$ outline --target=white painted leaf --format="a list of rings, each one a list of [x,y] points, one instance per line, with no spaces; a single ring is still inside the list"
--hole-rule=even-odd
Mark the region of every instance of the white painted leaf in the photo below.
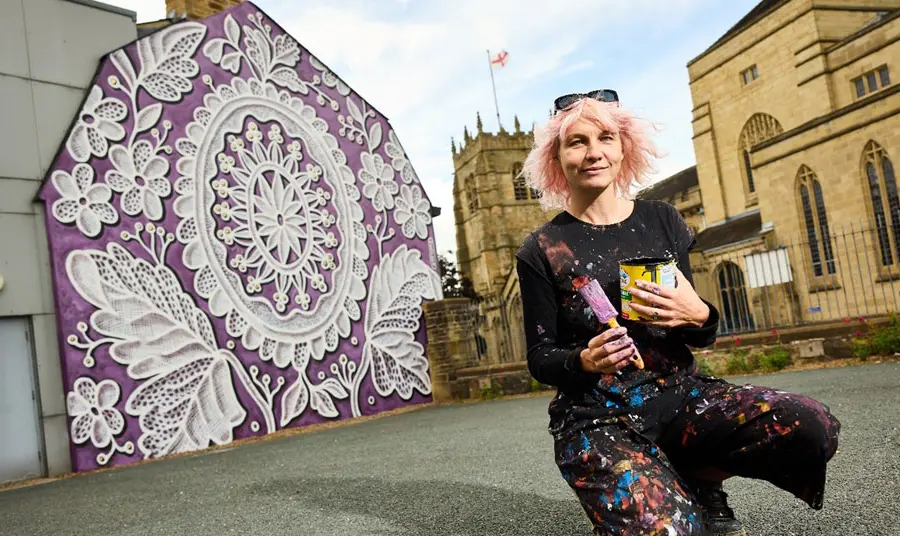
[[[231,14],[226,16],[224,26],[225,32],[229,42],[237,48],[238,47],[241,33],[240,27]]]
[[[382,127],[381,123],[376,121],[371,127],[369,133],[369,139],[368,146],[370,152],[374,151],[380,144],[382,140]]]
[[[92,329],[115,342],[110,345],[110,356],[117,362],[126,366],[130,378],[144,381],[129,396],[125,408],[130,415],[138,416],[142,433],[138,445],[147,458],[205,448],[212,443],[223,444],[233,441],[233,429],[245,420],[246,412],[237,398],[232,380],[228,354],[219,350],[210,320],[183,289],[175,274],[168,266],[152,264],[134,256],[118,244],[110,243],[105,250],[75,250],[66,258],[66,268],[69,279],[79,294],[98,309],[91,317]]]
[[[353,100],[349,95],[346,100],[349,112],[352,119],[357,122],[360,126],[364,126],[364,119],[361,111],[357,104]]]
[[[285,391],[282,397],[281,408],[281,416],[280,423],[282,427],[286,426],[293,420],[301,415],[306,409],[309,402],[309,392],[306,384],[301,374],[297,380]]]
[[[350,395],[342,384],[333,378],[328,378],[321,383],[318,387],[326,391],[336,398],[341,399],[345,399]]]
[[[423,346],[414,340],[420,325],[421,303],[425,300],[436,299],[440,292],[440,279],[437,273],[422,261],[420,252],[402,245],[393,253],[385,256],[381,263],[374,269],[370,284],[370,296],[366,317],[365,328],[367,340],[364,349],[364,358],[371,361],[373,384],[380,395],[387,396],[396,391],[405,401],[411,398],[414,389],[425,395],[431,393],[431,384]]]
[[[242,57],[239,52],[233,52],[225,55],[224,56],[221,61],[220,66],[224,69],[236,75],[240,69],[240,66]]]
[[[332,399],[332,395],[327,390],[315,388],[317,387],[312,385],[312,394],[310,404],[311,408],[323,417],[330,418],[334,418],[339,416],[339,413]]]
[[[293,38],[286,34],[280,34],[272,42],[274,56],[273,59],[273,65],[284,65],[290,67],[295,67],[300,58],[300,51],[299,44]]]
[[[291,90],[305,95],[308,94],[308,89],[305,83],[300,78],[296,70],[286,67],[282,67],[274,71],[271,76],[272,80],[277,84]]]
[[[150,129],[158,123],[162,112],[162,103],[155,103],[145,107],[138,113],[135,128],[136,132],[143,132]]]
[[[155,99],[174,103],[193,88],[189,80],[199,74],[199,66],[192,58],[206,34],[206,26],[196,22],[183,22],[157,32],[137,42],[138,54],[141,61],[141,72],[137,81]]]
[[[204,45],[203,50],[204,55],[210,59],[213,62],[218,64],[221,60],[224,52],[225,40],[220,38],[210,40]]]
[[[120,49],[110,55],[110,60],[117,69],[126,85],[129,89],[134,87],[135,82],[137,78],[134,68],[130,60],[125,51]]]

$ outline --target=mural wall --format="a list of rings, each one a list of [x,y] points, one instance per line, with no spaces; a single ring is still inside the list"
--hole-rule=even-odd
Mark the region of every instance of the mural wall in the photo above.
[[[80,471],[198,449],[293,426],[377,413],[404,405],[431,401],[421,304],[441,297],[429,201],[388,121],[250,2],[200,22],[181,22],[107,55],[43,187],[52,257],[74,469]]]

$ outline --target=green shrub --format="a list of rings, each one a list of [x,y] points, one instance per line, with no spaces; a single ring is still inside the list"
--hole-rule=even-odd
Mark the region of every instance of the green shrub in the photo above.
[[[710,376],[714,376],[713,370],[709,360],[704,358],[700,358],[698,362],[699,372],[701,375]]]
[[[867,336],[852,339],[851,345],[854,356],[865,359],[873,355],[892,355],[896,353],[900,353],[900,319],[896,315],[892,315],[889,323],[885,326],[874,327]]]
[[[481,389],[481,398],[484,400],[489,400],[499,398],[503,396],[503,390],[501,385],[495,380],[491,378],[490,386]]]
[[[731,375],[736,374],[748,373],[750,369],[745,356],[745,352],[741,351],[737,351],[730,356],[726,365],[726,373]]]
[[[776,371],[784,369],[792,363],[792,359],[789,351],[783,347],[779,346],[765,352],[762,356],[759,357],[759,367],[765,371]]]

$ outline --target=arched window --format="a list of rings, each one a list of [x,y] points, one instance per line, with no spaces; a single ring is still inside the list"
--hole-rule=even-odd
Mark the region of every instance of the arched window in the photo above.
[[[518,162],[512,165],[512,176],[515,200],[531,200],[538,199],[538,192],[532,188],[528,187],[525,177],[522,174],[523,166],[521,162]]]
[[[800,201],[801,219],[805,225],[812,272],[815,277],[820,277],[826,274],[833,275],[836,271],[833,248],[821,186],[814,172],[808,167],[803,165],[798,172],[797,181],[798,196]]]
[[[871,203],[874,225],[879,244],[881,265],[885,267],[894,265],[900,251],[900,202],[893,165],[883,148],[871,140],[865,147],[863,155],[863,171]]]
[[[767,114],[757,113],[750,117],[742,130],[739,141],[739,148],[742,173],[744,177],[745,190],[749,198],[755,194],[756,188],[751,165],[751,153],[753,147],[779,135],[784,131],[779,122],[773,117]]]
[[[740,267],[731,262],[725,261],[720,264],[717,270],[717,280],[721,302],[721,326],[725,332],[747,331],[752,329],[754,325],[749,308],[743,272]]]

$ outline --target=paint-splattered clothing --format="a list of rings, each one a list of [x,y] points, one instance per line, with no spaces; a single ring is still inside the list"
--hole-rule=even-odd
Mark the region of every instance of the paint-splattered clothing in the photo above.
[[[688,256],[695,239],[675,209],[667,203],[638,200],[630,217],[617,225],[601,226],[585,223],[564,212],[527,237],[517,256],[527,341],[529,370],[538,381],[559,387],[550,407],[550,430],[556,442],[556,460],[563,475],[579,497],[598,534],[702,534],[700,514],[681,477],[711,467],[730,474],[765,479],[807,501],[814,508],[821,508],[826,462],[835,453],[839,424],[824,406],[811,399],[764,388],[739,387],[717,379],[700,377],[689,346],[704,347],[714,342],[719,314],[711,304],[709,321],[701,328],[660,329],[619,319],[642,353],[646,369],[628,366],[618,374],[590,374],[581,370],[579,353],[602,328],[572,284],[575,277],[586,276],[597,279],[617,310],[621,310],[618,262],[637,257],[673,257],[688,280],[692,280]]]

